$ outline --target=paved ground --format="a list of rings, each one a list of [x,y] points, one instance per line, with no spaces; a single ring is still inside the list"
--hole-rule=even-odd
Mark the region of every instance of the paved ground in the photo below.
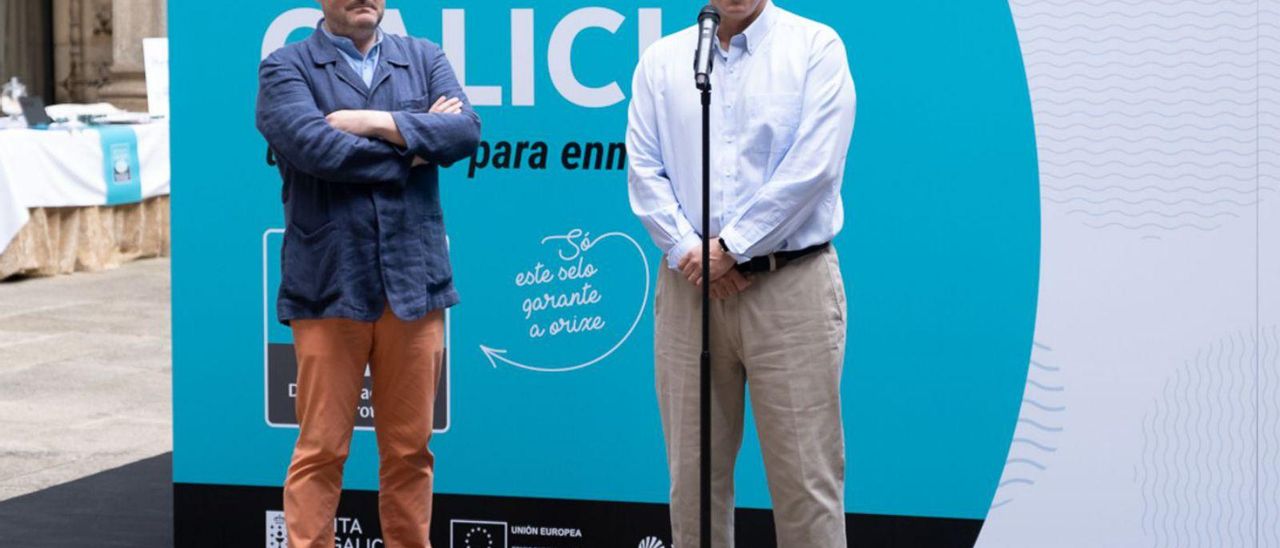
[[[8,499],[172,451],[171,402],[170,293],[169,262],[166,258],[129,263],[116,270],[0,283],[0,500]]]

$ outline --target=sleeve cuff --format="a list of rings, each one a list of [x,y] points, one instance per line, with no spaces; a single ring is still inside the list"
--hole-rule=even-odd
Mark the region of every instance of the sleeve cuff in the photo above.
[[[730,256],[734,258],[737,263],[741,264],[750,261],[751,257],[743,253],[751,247],[738,233],[731,228],[729,228],[720,235],[729,249]]]
[[[419,144],[413,132],[405,130],[413,127],[412,120],[405,112],[399,111],[392,111],[390,115],[396,126],[397,131],[405,141],[405,146],[402,148],[395,145],[391,145],[404,156],[411,157],[415,155],[413,151],[417,149]]]
[[[683,257],[691,250],[702,243],[701,236],[691,232],[673,246],[668,252],[668,265],[670,269],[679,271],[679,264]]]

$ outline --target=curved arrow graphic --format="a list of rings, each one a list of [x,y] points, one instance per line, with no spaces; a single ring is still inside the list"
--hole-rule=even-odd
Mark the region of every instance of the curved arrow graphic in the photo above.
[[[483,344],[479,346],[481,351],[496,369],[500,361],[510,366],[531,371],[547,373],[565,373],[589,367],[603,360],[619,349],[630,337],[642,318],[647,306],[650,284],[651,274],[647,258],[640,244],[633,238],[627,234],[620,232],[611,232],[602,235],[591,241],[597,244],[603,240],[613,237],[620,237],[625,239],[633,245],[639,254],[645,273],[644,277],[645,287],[640,309],[627,332],[607,351],[601,355],[589,361],[576,365],[564,367],[543,367],[524,364],[507,357],[508,350],[495,348]]]

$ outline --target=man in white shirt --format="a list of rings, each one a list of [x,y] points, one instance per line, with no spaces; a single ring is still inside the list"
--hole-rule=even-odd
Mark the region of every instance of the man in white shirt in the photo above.
[[[715,546],[733,546],[733,467],[743,434],[744,390],[749,388],[773,504],[779,547],[846,547],[844,504],[845,453],[839,387],[846,340],[846,301],[837,256],[830,243],[844,223],[840,193],[854,121],[855,92],[843,42],[831,28],[774,7],[769,0],[711,0],[722,16],[715,58],[711,120],[711,236],[712,468],[712,527]],[[692,71],[697,29],[691,28],[658,41],[644,53],[635,73],[627,139],[630,162],[629,187],[632,208],[666,256],[667,268],[660,269],[655,309],[656,376],[671,478],[671,515],[675,546],[697,547],[699,535],[699,361],[701,337],[701,102]]]

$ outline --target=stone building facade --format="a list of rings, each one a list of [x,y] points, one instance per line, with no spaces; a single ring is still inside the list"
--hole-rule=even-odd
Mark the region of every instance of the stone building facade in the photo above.
[[[15,33],[0,33],[13,37],[3,44],[4,55],[0,65],[10,68],[1,78],[16,75],[27,81],[34,92],[45,96],[46,101],[86,103],[105,101],[127,110],[142,111],[147,110],[142,42],[143,38],[167,36],[166,20],[167,0],[0,0],[0,19]],[[52,65],[53,78],[45,78],[46,65]],[[43,89],[47,80],[52,80],[52,90]]]

